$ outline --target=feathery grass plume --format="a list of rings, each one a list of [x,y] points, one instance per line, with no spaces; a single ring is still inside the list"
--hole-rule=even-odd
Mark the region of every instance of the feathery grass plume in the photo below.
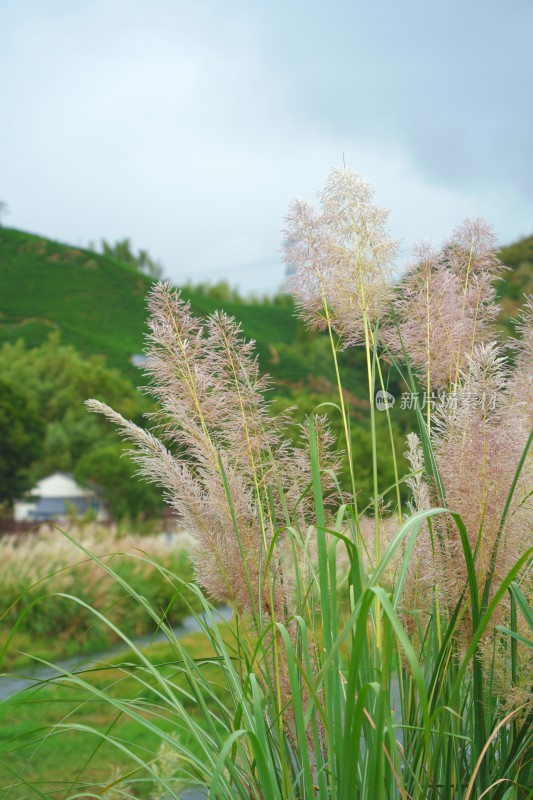
[[[332,170],[320,195],[321,209],[320,214],[305,200],[294,201],[286,218],[284,249],[284,259],[289,266],[288,291],[295,296],[300,313],[311,327],[325,328],[329,320],[345,347],[366,340],[365,328],[382,316],[390,300],[392,289],[391,278],[397,246],[387,232],[388,211],[373,204],[374,191],[370,184],[354,172],[343,167]]]
[[[288,423],[287,417],[271,417],[264,393],[269,381],[260,377],[252,342],[245,341],[236,322],[222,313],[215,313],[203,323],[192,315],[189,305],[167,284],[157,284],[149,298],[150,319],[146,371],[153,381],[148,391],[158,400],[161,409],[151,416],[157,436],[129,422],[106,405],[95,400],[86,401],[90,410],[104,414],[119,426],[123,436],[137,446],[132,456],[143,476],[165,488],[166,497],[195,539],[193,558],[198,580],[215,600],[233,602],[240,611],[257,609],[282,620],[289,605],[290,575],[279,575],[279,557],[271,558],[268,577],[264,572],[278,520],[282,519],[287,500],[295,505],[311,477],[301,466],[309,458],[283,441],[282,435]],[[326,466],[330,441],[322,424],[322,455]],[[288,547],[286,538],[278,537],[276,552]],[[303,502],[297,512],[304,517],[307,506]],[[324,488],[328,490],[327,472],[324,468]]]
[[[324,216],[316,211],[308,200],[298,198],[292,202],[285,220],[287,226],[284,232],[284,260],[288,266],[289,274],[287,285],[288,292],[294,295],[299,313],[311,329],[325,330],[335,311],[330,307],[328,291],[333,277],[333,260],[332,253],[333,245],[326,230]]]
[[[432,588],[435,580],[435,559],[439,557],[435,550],[427,523],[425,520],[420,527],[408,565],[401,605],[403,625],[413,641],[417,640],[419,631],[424,630],[426,619],[420,620],[421,615],[427,618],[430,612],[433,598]],[[420,511],[428,511],[431,507],[431,493],[425,475],[424,457],[419,435],[410,432],[407,436],[407,450],[405,454],[411,466],[412,474],[407,480],[407,484],[411,491],[411,499],[408,503],[409,511],[413,514]]]
[[[477,345],[468,360],[468,370],[462,373],[454,391],[455,407],[451,406],[436,420],[432,436],[434,450],[445,489],[449,508],[461,515],[475,559],[475,566],[478,585],[483,587],[493,569],[494,575],[490,598],[495,588],[530,544],[533,503],[533,465],[531,457],[527,459],[518,481],[503,529],[500,525],[508,493],[530,433],[527,416],[522,405],[513,394],[511,376],[501,348],[495,343]],[[467,581],[466,567],[461,545],[455,526],[441,527],[443,548],[439,553],[436,579],[441,595],[451,610],[458,601]],[[508,620],[509,604],[504,600],[494,615],[485,642],[497,639],[496,626]],[[465,644],[471,635],[466,615],[460,633]],[[522,574],[519,579],[526,584],[528,575]],[[485,644],[485,648],[491,649],[492,644]]]
[[[291,447],[282,437],[291,420],[287,414],[276,417],[269,416],[269,403],[264,395],[269,379],[260,377],[252,342],[245,341],[235,320],[218,311],[202,322],[191,314],[190,307],[168,284],[158,284],[149,297],[150,318],[146,370],[153,383],[148,390],[158,401],[161,409],[151,416],[157,436],[129,422],[104,404],[94,400],[86,401],[90,410],[104,414],[119,426],[121,434],[135,445],[132,457],[139,467],[139,473],[162,487],[171,506],[176,510],[194,540],[192,559],[198,582],[214,600],[233,603],[239,614],[252,612],[252,636],[260,635],[262,641],[261,682],[275,688],[276,704],[270,723],[281,727],[292,742],[295,736],[291,691],[285,647],[275,623],[283,623],[290,637],[296,636],[296,615],[302,574],[307,575],[307,558],[303,545],[306,530],[316,522],[315,506],[306,499],[312,479],[309,436],[306,448]],[[318,419],[316,439],[322,488],[326,504],[334,482],[330,474],[338,459],[330,450],[332,439],[323,420]],[[302,544],[296,548],[287,527],[300,532]],[[313,663],[314,641],[310,635],[308,658]],[[309,699],[305,689],[300,698],[305,707]]]
[[[479,219],[474,221],[468,220],[456,230],[440,251],[436,251],[426,242],[414,248],[414,259],[409,265],[395,304],[395,313],[401,336],[401,343],[396,331],[389,328],[384,332],[384,338],[391,351],[401,357],[403,345],[411,362],[425,382],[428,398],[433,390],[443,389],[457,380],[477,344],[487,340],[490,334],[490,324],[497,313],[493,280],[501,274],[503,266],[496,255],[496,241],[490,225]]]
[[[312,484],[313,477],[309,449],[310,434],[308,418],[300,425],[298,441],[300,445],[294,445],[287,440],[283,441],[276,452],[275,462],[271,462],[267,477],[267,485],[277,486],[280,491],[272,498],[278,523],[295,524],[302,535],[310,525],[315,525],[315,511],[313,495],[309,488]],[[325,507],[327,511],[337,506],[344,498],[335,477],[340,469],[343,453],[337,446],[336,437],[332,434],[326,415],[313,416],[318,457],[321,468],[321,489]]]
[[[295,297],[300,314],[312,328],[328,329],[336,373],[352,487],[352,499],[357,513],[357,496],[348,420],[338,366],[337,349],[364,342],[366,358],[372,432],[374,405],[371,397],[375,380],[373,354],[376,325],[390,304],[392,293],[392,275],[397,248],[387,231],[388,211],[373,204],[374,191],[370,184],[354,172],[343,167],[332,170],[319,197],[321,210],[318,214],[307,201],[295,201],[288,212],[284,246],[286,262],[289,266],[288,291]],[[380,558],[379,512],[376,443],[373,435],[372,445],[375,532],[374,551],[376,564]],[[334,341],[332,330],[338,335],[338,342]],[[392,454],[396,470],[394,448]],[[380,637],[380,627],[378,623],[378,641]]]
[[[460,340],[457,349],[457,365],[454,379],[456,379],[462,366],[463,353],[472,354],[476,343],[488,340],[491,332],[491,325],[498,313],[498,308],[495,302],[496,292],[493,283],[506,269],[497,255],[497,241],[492,225],[480,218],[472,220],[468,219],[455,229],[444,248],[451,271],[460,279],[464,298],[461,307],[461,316],[467,320],[465,340]]]
[[[516,403],[521,405],[523,411],[528,417],[531,426],[533,426],[533,295],[527,295],[520,315],[515,326],[520,335],[520,339],[514,340],[513,344],[516,354],[515,368],[512,380],[512,386],[511,390]]]
[[[334,279],[330,288],[331,304],[342,327],[342,336],[346,344],[358,344],[365,339],[365,325],[376,323],[388,306],[392,295],[392,276],[397,250],[397,243],[391,239],[387,229],[388,211],[373,204],[374,190],[369,182],[345,167],[332,170],[320,195],[326,227],[335,245],[334,250],[335,262]]]
[[[502,269],[502,265],[497,255],[497,243],[493,228],[487,221],[479,217],[473,220],[467,219],[455,229],[444,247],[450,267],[463,281],[464,292],[467,290],[470,279],[477,274],[490,275],[494,280],[500,276]]]

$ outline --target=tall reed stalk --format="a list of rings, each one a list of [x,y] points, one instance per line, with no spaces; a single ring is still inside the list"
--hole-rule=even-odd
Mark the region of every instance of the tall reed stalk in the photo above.
[[[491,280],[500,270],[488,228],[480,222],[460,228],[439,254],[422,248],[399,293],[389,277],[396,248],[386,232],[386,212],[373,205],[370,186],[348,170],[334,170],[321,197],[321,212],[298,200],[290,209],[285,245],[292,272],[290,286],[308,323],[328,331],[334,357],[338,346],[366,346],[374,483],[373,520],[364,520],[356,507],[357,464],[350,463],[350,487],[339,486],[337,451],[324,419],[313,415],[302,429],[302,445],[290,446],[283,435],[290,420],[271,416],[252,348],[233,321],[219,313],[202,322],[169,286],[159,284],[152,293],[147,369],[161,410],[154,421],[156,436],[132,424],[98,401],[89,401],[90,410],[105,413],[136,446],[139,471],[159,484],[197,542],[192,554],[198,583],[186,586],[159,564],[161,578],[173,582],[177,596],[192,590],[202,610],[194,612],[205,637],[205,654],[196,658],[167,625],[164,617],[104,562],[80,546],[166,632],[173,656],[166,664],[157,664],[118,630],[137,660],[123,669],[138,688],[134,697],[101,690],[87,674],[62,671],[63,683],[93,699],[105,699],[115,715],[150,733],[162,745],[150,754],[115,736],[113,726],[93,730],[67,718],[46,735],[93,734],[96,746],[114,748],[130,763],[99,789],[99,796],[179,797],[185,787],[202,786],[210,798],[389,800],[514,799],[531,797],[531,658],[533,618],[530,602],[532,471],[528,411],[519,394],[521,375],[511,371],[498,346],[488,343],[493,300]],[[396,361],[410,392],[423,385],[442,389],[442,409],[429,396],[427,409],[416,408],[420,431],[409,438],[411,504],[383,519],[378,481],[374,393],[383,355]],[[345,443],[351,457],[351,425],[337,368]],[[81,769],[69,796],[96,796]],[[230,603],[235,613],[229,624],[220,621],[211,601]],[[4,764],[21,742],[0,743]],[[524,318],[524,342],[531,341],[529,320]],[[92,610],[99,622],[112,626],[103,613]],[[531,357],[521,350],[517,370]],[[364,540],[370,522],[374,547]],[[41,785],[33,796],[51,797]],[[443,401],[458,398],[455,409]],[[12,781],[24,784],[23,772]]]

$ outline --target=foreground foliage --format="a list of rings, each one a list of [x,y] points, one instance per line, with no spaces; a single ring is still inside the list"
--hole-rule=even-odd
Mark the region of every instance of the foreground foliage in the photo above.
[[[293,422],[289,413],[274,417],[253,352],[234,320],[218,312],[201,321],[172,287],[158,284],[151,293],[147,371],[160,411],[152,416],[153,434],[94,399],[88,406],[112,419],[135,448],[134,458],[141,474],[163,487],[166,498],[184,520],[195,542],[192,555],[199,586],[185,583],[160,564],[157,572],[176,587],[176,600],[191,591],[202,609],[196,616],[212,652],[201,657],[176,638],[157,608],[114,569],[80,544],[82,552],[130,594],[157,627],[165,630],[174,652],[170,665],[154,664],[104,613],[90,612],[130,645],[137,661],[125,669],[138,688],[135,696],[104,691],[82,673],[64,673],[65,685],[82,691],[161,739],[159,753],[141,752],[110,727],[84,726],[67,718],[50,729],[53,736],[81,730],[110,746],[129,756],[130,768],[121,766],[99,792],[178,798],[185,786],[201,785],[212,798],[364,798],[515,799],[530,796],[532,729],[530,530],[533,481],[531,417],[527,392],[532,369],[533,305],[526,305],[513,370],[503,346],[493,339],[493,279],[501,270],[490,228],[480,221],[466,221],[438,251],[419,247],[401,293],[390,278],[396,247],[387,234],[387,213],[374,205],[372,187],[348,169],[332,172],[316,208],[297,200],[288,214],[285,249],[298,306],[307,323],[326,332],[338,381],[338,403],[320,409],[341,420],[342,444],[331,434],[326,417],[313,413],[302,426],[298,444],[291,444],[284,435]],[[367,509],[358,494],[359,464],[354,456],[351,423],[338,365],[341,351],[362,344],[368,390],[373,499]],[[406,442],[411,471],[404,482],[400,472],[384,368],[386,359],[396,365],[408,394],[425,399],[413,406],[418,430]],[[380,487],[378,433],[391,445],[388,457],[395,479],[389,488]],[[220,625],[212,600],[232,606],[234,622]],[[349,491],[338,481],[341,445],[347,452]],[[86,761],[70,791],[96,791],[84,776]],[[4,761],[19,745],[15,736],[2,746]],[[405,481],[411,495],[407,513],[400,490]],[[387,425],[376,422],[377,411],[384,411]],[[72,596],[69,601],[87,608],[83,599]]]

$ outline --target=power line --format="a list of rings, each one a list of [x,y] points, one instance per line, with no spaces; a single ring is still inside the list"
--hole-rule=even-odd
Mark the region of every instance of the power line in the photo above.
[[[248,262],[242,262],[237,264],[203,269],[199,270],[191,269],[178,271],[175,275],[198,275],[216,272],[235,272],[250,269],[265,269],[274,265],[281,265],[281,261],[276,257],[270,257]]]

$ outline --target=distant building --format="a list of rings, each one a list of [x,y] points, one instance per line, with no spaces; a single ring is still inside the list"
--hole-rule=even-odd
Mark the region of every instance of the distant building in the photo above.
[[[67,518],[74,511],[79,516],[83,516],[90,508],[94,511],[96,519],[103,520],[108,518],[107,512],[96,491],[80,487],[69,473],[56,472],[38,482],[36,486],[22,499],[15,501],[13,517],[15,522],[35,522],[56,521]]]

